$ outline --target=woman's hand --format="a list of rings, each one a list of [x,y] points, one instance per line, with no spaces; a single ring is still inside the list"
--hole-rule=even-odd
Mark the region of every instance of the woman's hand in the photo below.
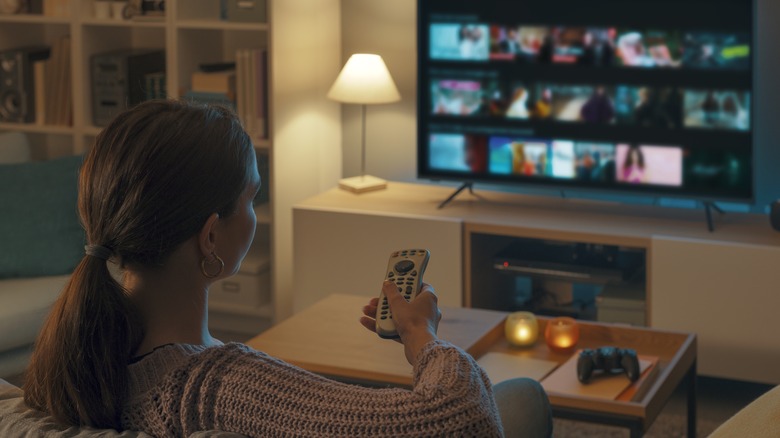
[[[441,315],[437,305],[437,298],[430,284],[423,283],[420,293],[409,302],[405,300],[393,281],[385,281],[381,289],[387,297],[389,306],[393,316],[393,321],[399,334],[401,343],[403,343],[407,360],[410,364],[414,365],[418,354],[427,343],[437,339],[436,335]],[[361,324],[372,332],[376,332],[376,323],[375,319],[378,303],[378,298],[372,298],[369,303],[363,309],[364,316],[360,320]]]

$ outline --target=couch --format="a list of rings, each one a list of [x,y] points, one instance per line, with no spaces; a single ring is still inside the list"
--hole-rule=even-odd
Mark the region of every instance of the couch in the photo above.
[[[715,430],[708,438],[734,438],[739,437],[762,438],[775,438],[780,437],[780,386],[776,386],[739,411]]]
[[[22,390],[1,379],[0,380],[0,437],[8,437],[85,438],[151,438],[147,433],[128,431],[118,432],[114,430],[70,427],[61,425],[45,414],[28,408],[24,402]],[[543,392],[542,387],[529,379],[514,379],[494,385],[495,395],[506,436],[539,436],[543,432],[539,430],[530,430],[517,420],[527,415],[533,418],[547,418],[547,431],[552,430],[552,418],[549,406],[541,406],[528,401],[537,399],[539,392]],[[189,438],[245,438],[244,435],[219,431],[194,432]],[[524,415],[514,415],[514,409],[525,409]]]
[[[76,213],[77,171],[82,157],[65,157],[43,161],[31,161],[31,149],[27,137],[21,132],[0,133],[0,242],[0,371],[0,377],[9,377],[21,373],[27,364],[34,340],[50,307],[66,283],[83,250],[83,232]]]
[[[110,429],[99,429],[84,427],[65,426],[57,423],[52,418],[41,412],[33,410],[27,407],[23,400],[23,392],[18,388],[1,379],[0,380],[0,437],[23,437],[34,438],[38,437],[55,438],[153,438],[144,432],[126,431],[120,432]],[[247,438],[243,435],[219,431],[194,432],[189,438]]]

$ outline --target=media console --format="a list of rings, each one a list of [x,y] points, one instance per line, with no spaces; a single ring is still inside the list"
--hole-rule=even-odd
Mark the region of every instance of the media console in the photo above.
[[[776,266],[780,256],[780,233],[773,231],[765,215],[730,213],[716,218],[714,233],[702,226],[701,211],[562,198],[538,197],[480,190],[459,196],[442,209],[436,207],[452,192],[453,187],[391,182],[386,190],[356,195],[335,188],[293,206],[294,309],[296,313],[332,293],[347,293],[373,297],[378,292],[387,253],[400,245],[427,247],[433,255],[425,277],[435,288],[442,306],[489,307],[479,300],[498,292],[482,279],[495,273],[495,255],[514,242],[530,241],[588,245],[609,249],[614,248],[644,257],[643,278],[604,288],[601,295],[612,303],[632,304],[630,312],[641,314],[645,326],[698,333],[699,345],[699,371],[705,375],[780,384],[780,370],[771,365],[780,362],[780,341],[767,327],[780,303],[780,271]],[[361,254],[349,276],[321,262],[356,253]]]

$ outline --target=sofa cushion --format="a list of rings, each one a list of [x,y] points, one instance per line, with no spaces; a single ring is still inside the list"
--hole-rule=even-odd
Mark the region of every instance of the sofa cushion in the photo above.
[[[105,430],[89,428],[80,428],[72,426],[64,426],[55,422],[52,418],[41,412],[29,408],[23,401],[23,392],[18,388],[0,379],[0,437],[16,437],[81,438],[93,437],[108,438],[120,437],[125,438],[151,438],[148,434],[129,431],[119,433],[114,430]]]
[[[775,387],[749,404],[716,429],[708,438],[715,438],[747,437],[756,438],[773,438],[780,437],[780,385]]]
[[[69,275],[21,279],[14,279],[0,280],[0,334],[0,351],[5,351],[30,344],[35,338],[42,325],[44,319],[50,309],[52,304],[57,298],[69,279]]]
[[[39,437],[52,438],[153,438],[144,432],[127,431],[119,432],[109,429],[80,428],[72,426],[65,426],[57,423],[52,418],[41,412],[29,408],[23,401],[23,392],[18,388],[1,379],[0,380],[0,437],[18,437],[35,438]],[[193,433],[189,438],[246,438],[245,436],[229,432],[215,431],[204,431]]]
[[[69,274],[83,255],[84,233],[77,216],[77,198],[78,170],[82,160],[82,156],[70,156],[46,161],[11,164],[0,164],[0,202],[3,218],[0,222],[0,234],[3,240],[0,255],[0,278],[19,278]]]

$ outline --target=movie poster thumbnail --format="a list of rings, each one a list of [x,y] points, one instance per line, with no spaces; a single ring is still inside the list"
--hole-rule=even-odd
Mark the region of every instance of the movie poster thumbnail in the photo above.
[[[544,60],[549,61],[552,55],[552,39],[549,27],[537,26],[504,26],[492,25],[490,29],[490,59],[522,62],[527,63],[540,63]]]
[[[681,187],[683,183],[683,149],[679,147],[643,145],[618,144],[616,152],[616,180],[620,183],[671,186]]]
[[[484,173],[487,169],[487,137],[481,135],[446,133],[435,133],[430,135],[428,164],[431,169],[446,171],[470,173]]]
[[[683,65],[690,68],[747,70],[750,66],[751,46],[748,33],[722,33],[700,32],[687,32],[684,37],[683,42],[684,48]]]
[[[431,84],[432,114],[437,115],[452,115],[461,116],[484,115],[503,115],[505,108],[505,98],[496,80],[471,80],[443,79],[441,80],[433,80]]]
[[[489,150],[488,169],[491,174],[500,175],[539,176],[549,175],[547,159],[548,151],[548,141],[544,140],[503,137],[496,136],[489,139]]]
[[[683,92],[679,89],[671,87],[618,86],[615,90],[615,99],[616,121],[621,124],[641,126],[646,127],[675,129],[683,126]]]
[[[559,121],[581,122],[597,124],[606,124],[613,123],[615,119],[614,88],[600,85],[545,85],[551,92],[552,99],[551,114],[552,118]]]
[[[485,61],[489,59],[490,51],[490,30],[488,24],[435,23],[430,25],[430,58],[434,60],[473,61]]]
[[[616,41],[616,55],[617,65],[632,67],[659,68],[677,68],[681,66],[683,51],[681,34],[677,31],[653,30],[619,29]]]
[[[566,140],[553,140],[551,150],[551,159],[550,174],[556,178],[602,183],[610,183],[615,181],[615,145],[608,143],[577,142]]]
[[[554,27],[552,31],[553,48],[552,63],[571,64],[593,66],[609,66],[613,64],[615,52],[616,28],[577,27]]]
[[[550,117],[552,101],[552,95],[549,88],[538,85],[530,85],[520,82],[515,82],[510,87],[509,100],[506,106],[505,117],[513,119],[545,119]]]
[[[726,150],[718,148],[702,147],[690,151],[685,161],[685,173],[686,189],[707,193],[730,194],[741,197],[750,193],[752,174],[751,155],[749,151],[740,149]]]
[[[684,94],[684,123],[686,127],[697,128],[720,129],[743,131],[748,131],[751,125],[750,118],[750,93],[745,91],[691,90],[686,90]]]

